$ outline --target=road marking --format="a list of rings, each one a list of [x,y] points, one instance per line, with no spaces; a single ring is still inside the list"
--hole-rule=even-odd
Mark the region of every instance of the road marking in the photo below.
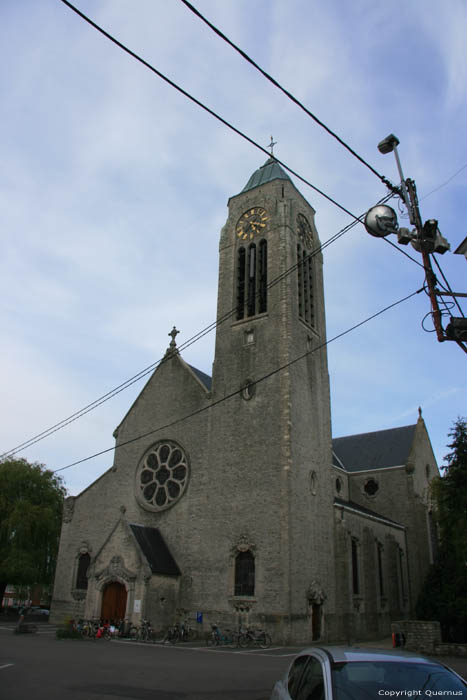
[[[159,642],[152,643],[136,642],[128,640],[122,640],[114,639],[113,643],[127,644],[135,646],[155,647],[178,650],[179,651],[193,651],[205,653],[230,654],[243,655],[251,655],[269,657],[295,657],[297,652],[289,653],[291,652],[278,654],[274,653],[272,654],[267,652],[277,651],[285,647],[272,647],[268,650],[252,649],[241,650],[237,648],[228,648],[217,646],[198,647],[177,645],[169,645]]]
[[[6,664],[2,666],[0,666],[0,670],[4,669],[5,668],[10,667],[14,665],[13,663],[9,663],[11,664]]]

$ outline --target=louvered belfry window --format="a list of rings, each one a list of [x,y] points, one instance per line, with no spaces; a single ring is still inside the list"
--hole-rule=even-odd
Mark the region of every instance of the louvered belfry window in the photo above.
[[[315,326],[314,300],[313,291],[313,257],[301,244],[297,244],[297,284],[299,317],[311,326]]]
[[[243,247],[239,248],[237,254],[237,320],[267,312],[267,241],[263,239],[258,244],[252,243],[247,248]]]

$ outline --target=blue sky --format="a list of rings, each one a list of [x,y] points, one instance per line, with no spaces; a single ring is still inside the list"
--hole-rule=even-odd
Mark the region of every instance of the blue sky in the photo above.
[[[1,100],[2,108],[0,194],[2,248],[0,305],[2,330],[0,446],[6,451],[80,409],[160,358],[170,342],[168,332],[177,325],[180,344],[215,320],[219,234],[227,215],[227,199],[240,191],[265,156],[191,103],[92,29],[59,0],[5,0],[0,7]],[[467,147],[464,135],[467,118],[467,5],[461,0],[440,4],[430,0],[375,0],[289,0],[196,0],[198,8],[379,171],[395,182],[398,178],[393,155],[380,155],[376,144],[391,131],[399,137],[404,175],[416,180],[423,219],[436,218],[453,251],[467,235]],[[362,214],[387,192],[377,178],[215,35],[178,0],[76,0],[79,8],[130,48],[263,146],[274,134],[276,156],[354,213]],[[423,293],[328,346],[334,437],[415,423],[421,405],[438,462],[446,453],[447,434],[458,415],[466,416],[466,356],[455,343],[440,343],[420,325],[429,310],[428,298]],[[328,334],[330,338],[422,286],[424,271],[394,248],[369,236],[360,224],[324,252]],[[111,434],[144,384],[142,380],[89,414],[19,454],[56,470],[115,444]],[[348,216],[298,181],[296,185],[317,211],[316,222],[322,243],[351,221]],[[112,464],[112,452],[62,472],[68,491],[76,495]],[[453,290],[467,292],[467,260],[450,252],[438,260]],[[185,351],[185,360],[211,374],[215,335],[211,333]],[[411,247],[402,249],[421,260]],[[433,329],[429,315],[423,326]],[[401,212],[400,225],[409,225]]]

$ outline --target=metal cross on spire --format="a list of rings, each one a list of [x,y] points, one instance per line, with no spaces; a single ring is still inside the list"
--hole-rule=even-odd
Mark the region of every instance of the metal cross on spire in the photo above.
[[[271,149],[271,157],[274,157],[273,148],[273,147],[278,143],[273,141],[273,137],[271,134],[271,140],[268,146],[267,147]]]
[[[176,342],[175,340],[176,336],[179,332],[176,328],[174,325],[172,331],[167,334],[172,337],[172,340],[170,344],[170,348],[174,349],[176,346]]]

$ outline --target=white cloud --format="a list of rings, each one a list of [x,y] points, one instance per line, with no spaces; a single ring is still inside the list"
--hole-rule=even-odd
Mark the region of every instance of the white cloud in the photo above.
[[[0,369],[3,395],[0,441],[5,450],[82,407],[160,357],[169,343],[168,332],[176,323],[181,343],[214,320],[216,311],[218,235],[227,215],[227,199],[241,190],[252,172],[267,158],[187,100],[92,29],[62,4],[10,4],[3,10],[0,45],[4,73],[0,93],[4,107],[0,183],[2,250],[0,305],[7,360]],[[406,176],[416,178],[420,196],[439,185],[467,161],[462,145],[466,119],[465,60],[466,8],[461,0],[442,5],[398,0],[390,5],[368,1],[313,3],[305,1],[198,0],[199,9],[270,72],[377,169],[397,181],[394,157],[379,155],[375,144],[391,131],[401,138],[400,152]],[[135,9],[121,0],[82,0],[79,7],[124,43],[265,147],[273,133],[278,157],[356,214],[361,214],[386,192],[375,176],[232,51],[180,3],[146,0]],[[329,351],[335,434],[362,432],[417,420],[416,407],[422,404],[435,451],[443,456],[451,422],[465,411],[464,356],[453,343],[440,344],[419,325],[429,308],[427,297],[421,295],[332,344]],[[422,270],[358,225],[324,253],[329,337],[421,286]],[[138,385],[24,453],[57,468],[113,444],[112,432],[142,386]],[[423,217],[435,217],[454,247],[464,237],[466,172],[421,204]],[[316,220],[322,242],[349,222],[349,217],[301,183],[296,184],[317,211]],[[112,463],[111,453],[63,473],[72,492],[80,490]],[[210,373],[215,339],[212,333],[185,351],[186,360]],[[453,288],[465,292],[465,260],[447,253],[440,262]]]

